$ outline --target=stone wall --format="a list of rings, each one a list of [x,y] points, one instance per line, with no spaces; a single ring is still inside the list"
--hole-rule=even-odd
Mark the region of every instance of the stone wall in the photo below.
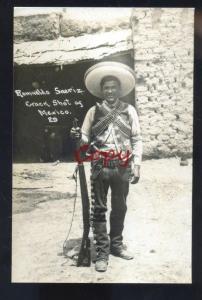
[[[35,14],[31,13],[16,16],[14,22],[14,61],[18,64],[38,64],[51,63],[56,64],[73,63],[80,60],[99,59],[112,54],[134,49],[134,66],[136,77],[136,100],[138,105],[144,145],[144,156],[149,157],[166,157],[175,155],[188,156],[192,154],[193,93],[193,33],[194,11],[189,8],[108,8],[92,8],[88,10],[80,8],[61,8],[54,12],[53,10]]]
[[[39,10],[36,10],[36,15],[33,8],[24,8],[24,12],[28,13],[21,14],[15,13],[14,22],[14,39],[15,43],[19,43],[31,41],[53,40],[57,38],[77,37],[88,34],[105,33],[103,32],[117,31],[130,28],[130,18],[132,9],[128,8],[122,8],[121,10],[116,8],[65,8],[57,9],[55,13],[52,9],[43,9],[39,15]]]
[[[136,86],[136,94],[143,136],[145,156],[162,157],[166,157],[176,155],[189,156],[192,152],[192,134],[193,112],[193,39],[194,33],[193,31],[194,13],[193,9],[181,8],[150,8],[138,9],[133,9],[132,19],[133,41],[135,52],[135,71],[137,83]]]
[[[58,9],[54,12],[53,8],[49,9],[36,9],[36,13],[34,8],[21,8],[20,15],[16,7],[14,22],[14,63],[18,65],[25,65],[36,64],[41,65],[46,64],[51,65],[61,65],[91,60],[98,60],[111,55],[127,51],[133,48],[130,21],[132,8],[127,8],[120,9],[114,8],[62,8]]]

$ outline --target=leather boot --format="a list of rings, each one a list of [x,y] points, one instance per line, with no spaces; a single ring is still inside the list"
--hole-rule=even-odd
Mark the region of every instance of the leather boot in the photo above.
[[[95,267],[96,271],[103,272],[107,270],[108,261],[109,253],[109,240],[106,227],[106,222],[93,222],[93,228],[94,238],[97,256],[96,259]]]
[[[108,261],[108,260],[104,258],[99,258],[101,259],[96,260],[95,266],[95,270],[99,272],[103,272],[107,271]]]
[[[123,247],[118,247],[120,248],[112,248],[110,249],[110,253],[115,256],[119,257],[126,260],[130,260],[134,258],[134,256],[130,253]]]

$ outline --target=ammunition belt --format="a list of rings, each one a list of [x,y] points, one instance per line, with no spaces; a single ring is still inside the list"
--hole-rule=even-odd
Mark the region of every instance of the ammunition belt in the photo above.
[[[92,162],[92,166],[96,168],[97,169],[105,167],[108,168],[113,168],[120,167],[125,163],[118,159],[110,159],[106,161],[102,158],[101,159],[93,161]],[[129,159],[128,165],[130,165],[130,163],[131,159]]]

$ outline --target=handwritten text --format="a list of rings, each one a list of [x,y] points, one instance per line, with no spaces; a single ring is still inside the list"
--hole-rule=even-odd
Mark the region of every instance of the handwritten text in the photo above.
[[[76,150],[74,154],[75,158],[75,160],[79,163],[90,161],[94,161],[102,159],[103,161],[103,166],[106,167],[109,165],[109,161],[117,159],[119,162],[119,166],[123,167],[127,167],[131,156],[131,154],[129,150],[128,149],[125,153],[121,150],[118,152],[116,152],[112,149],[106,150],[108,151],[96,150],[94,151],[89,154],[89,152],[84,158],[80,156],[84,153],[89,150],[89,145],[87,144],[85,144],[80,147],[80,148]]]

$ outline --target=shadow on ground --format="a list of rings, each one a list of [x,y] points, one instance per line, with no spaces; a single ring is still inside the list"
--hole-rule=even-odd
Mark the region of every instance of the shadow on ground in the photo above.
[[[44,202],[51,201],[66,199],[70,199],[76,196],[74,195],[76,194],[67,192],[66,193],[55,191],[48,191],[34,190],[34,192],[33,192],[29,190],[31,189],[20,192],[15,190],[13,192],[13,213],[16,214],[25,212],[29,212],[33,210],[38,207],[39,204]]]
[[[72,260],[72,265],[76,265],[77,264],[77,260],[81,245],[82,241],[82,239],[71,239],[66,241],[65,240],[63,247],[63,252],[60,252],[59,251],[58,256],[63,256],[69,260]],[[93,244],[93,240],[91,237],[90,241],[91,247],[91,252],[90,250],[91,256],[91,263],[94,263],[96,258],[96,254],[94,245]]]

